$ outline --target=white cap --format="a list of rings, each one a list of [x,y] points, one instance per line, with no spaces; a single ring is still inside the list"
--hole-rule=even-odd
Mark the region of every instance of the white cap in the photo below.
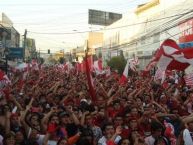
[[[87,102],[87,100],[85,99],[81,99],[80,102]]]

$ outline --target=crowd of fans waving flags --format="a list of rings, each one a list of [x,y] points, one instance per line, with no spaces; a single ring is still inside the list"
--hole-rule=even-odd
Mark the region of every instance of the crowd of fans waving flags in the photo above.
[[[43,64],[39,64],[35,59],[28,63],[20,63],[16,66],[10,66],[10,72],[7,74],[0,69],[0,108],[4,108],[0,110],[0,126],[3,130],[0,129],[0,145],[9,145],[9,136],[13,137],[15,141],[13,145],[60,145],[63,140],[65,145],[122,145],[126,140],[128,145],[160,145],[159,143],[166,145],[193,145],[193,114],[193,73],[186,74],[185,71],[189,66],[193,66],[193,49],[180,49],[177,43],[173,40],[167,38],[156,51],[149,63],[143,70],[139,70],[140,60],[137,56],[133,55],[133,58],[127,59],[122,76],[108,66],[104,67],[102,57],[94,61],[92,56],[85,53],[84,61],[73,64],[70,62],[47,66]],[[19,132],[23,135],[22,139],[15,136]],[[4,107],[8,106],[7,112]],[[35,138],[32,137],[34,132]],[[36,121],[32,121],[35,117]]]

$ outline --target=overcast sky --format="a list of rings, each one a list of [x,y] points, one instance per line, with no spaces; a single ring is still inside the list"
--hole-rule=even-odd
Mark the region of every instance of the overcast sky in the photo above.
[[[94,9],[107,11],[119,13],[123,14],[128,12],[139,4],[149,1],[150,0],[0,0],[0,11],[5,13],[14,23],[14,26],[22,36],[26,28],[29,32],[27,37],[35,38],[36,42],[37,49],[45,50],[50,49],[54,52],[65,48],[81,45],[83,41],[86,34],[84,33],[78,33],[77,32],[94,30],[99,29],[98,26],[92,26],[88,25],[88,9]],[[36,34],[39,33],[75,33],[77,34],[65,34],[61,35],[49,34],[51,35],[45,34]]]

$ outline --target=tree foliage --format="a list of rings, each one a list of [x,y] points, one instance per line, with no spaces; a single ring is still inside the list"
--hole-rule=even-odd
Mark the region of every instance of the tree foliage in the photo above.
[[[108,66],[110,66],[112,70],[117,70],[119,74],[122,74],[124,70],[126,63],[126,61],[123,55],[118,56],[113,57],[108,61],[107,62]]]
[[[65,61],[64,57],[60,57],[59,60],[58,60],[60,64],[64,64]]]
[[[98,58],[102,58],[102,52],[100,51],[98,55]]]
[[[40,62],[42,65],[45,61],[44,58],[40,57]]]

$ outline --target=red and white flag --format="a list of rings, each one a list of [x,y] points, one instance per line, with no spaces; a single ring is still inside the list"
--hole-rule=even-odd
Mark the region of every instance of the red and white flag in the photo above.
[[[161,80],[161,82],[162,84],[165,79],[165,71],[163,71],[158,68],[156,71],[154,78],[155,81],[160,80]]]
[[[34,59],[31,61],[31,65],[33,66],[31,66],[33,70],[39,70],[39,66],[38,63],[36,59]]]
[[[149,70],[156,64],[157,64],[159,68],[163,71],[168,70],[179,70],[181,71],[186,69],[189,65],[193,65],[193,49],[180,49],[179,47],[174,40],[168,39],[164,41],[161,46],[156,52],[153,58],[150,62],[145,69],[146,70],[148,71]]]
[[[11,82],[6,74],[0,69],[0,89],[4,88],[5,86],[11,83]]]
[[[193,49],[180,49],[179,47],[174,40],[168,39],[164,41],[161,46],[158,53],[160,55],[156,56],[159,58],[158,65],[160,69],[164,71],[167,70],[179,70],[181,71],[186,69],[189,65],[193,65]]]
[[[137,58],[134,54],[134,58],[129,60],[129,66],[132,71],[137,71],[137,68],[136,67],[139,63],[138,56]]]
[[[129,60],[128,60],[123,73],[119,81],[119,84],[123,84],[122,85],[126,83],[128,79],[129,63],[130,64]]]
[[[134,58],[130,60],[131,63],[135,65],[138,65],[139,64],[139,60],[137,56],[134,55]]]
[[[159,48],[158,51],[157,49],[154,55],[147,66],[144,68],[145,73],[146,72],[150,71],[153,67],[155,67],[159,59],[159,54],[160,56],[159,52]]]
[[[109,77],[111,75],[111,71],[109,65],[105,70],[106,77]]]
[[[193,86],[193,73],[189,74],[188,74],[184,76],[184,79],[187,86]]]
[[[93,68],[95,72],[97,75],[102,74],[103,74],[103,68],[102,63],[102,59],[98,59],[97,61],[94,61]]]
[[[63,70],[68,73],[70,73],[70,71],[74,68],[71,62],[66,62],[63,66]]]
[[[175,130],[173,125],[165,120],[164,119],[164,124],[165,128],[164,135],[170,140],[171,144],[172,145],[176,145],[176,142],[177,140],[175,136]]]

